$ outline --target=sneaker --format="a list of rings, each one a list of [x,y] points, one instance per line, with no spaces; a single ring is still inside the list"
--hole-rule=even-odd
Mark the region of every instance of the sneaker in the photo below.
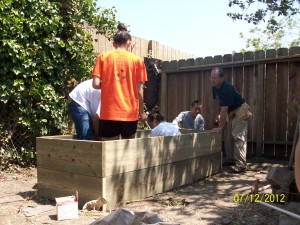
[[[231,172],[238,173],[242,173],[246,171],[246,169],[242,167],[238,166],[232,166],[229,168],[233,171]]]
[[[235,164],[235,163],[227,161],[224,161],[222,164],[223,167],[228,167],[236,165]]]

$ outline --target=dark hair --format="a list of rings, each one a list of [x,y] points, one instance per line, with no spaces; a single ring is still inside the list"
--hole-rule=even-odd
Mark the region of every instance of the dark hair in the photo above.
[[[155,106],[152,110],[152,111],[148,116],[148,121],[153,122],[155,120],[159,122],[160,122],[164,121],[164,117],[163,114],[161,114],[159,110],[160,110],[158,106]]]
[[[116,45],[121,45],[125,44],[129,39],[131,42],[131,35],[128,33],[126,25],[122,23],[120,23],[120,25],[119,23],[117,27],[118,29],[118,30],[115,35],[114,34],[113,40]]]
[[[216,67],[212,69],[212,72],[217,72],[218,73],[219,77],[224,77],[224,70],[222,68]]]
[[[191,107],[195,106],[196,105],[202,105],[200,101],[199,100],[195,100],[191,103]]]

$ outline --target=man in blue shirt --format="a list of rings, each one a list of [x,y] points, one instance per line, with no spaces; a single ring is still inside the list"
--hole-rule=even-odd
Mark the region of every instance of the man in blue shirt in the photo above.
[[[231,166],[232,171],[237,173],[244,172],[247,166],[246,162],[247,148],[247,141],[248,119],[251,115],[250,111],[248,110],[248,106],[243,98],[233,85],[228,82],[224,80],[224,72],[221,68],[215,67],[211,72],[210,78],[212,85],[213,98],[217,101],[220,107],[219,113],[217,116],[219,123],[218,127],[214,129],[222,129],[224,134],[224,143],[226,158],[225,165]]]

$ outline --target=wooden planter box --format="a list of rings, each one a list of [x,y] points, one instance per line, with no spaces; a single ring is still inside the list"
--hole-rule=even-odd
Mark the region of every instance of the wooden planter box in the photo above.
[[[38,194],[53,200],[57,197],[73,195],[77,190],[79,194],[79,206],[81,207],[88,201],[96,199],[102,195],[108,202],[102,210],[112,209],[127,201],[142,199],[192,182],[220,172],[222,151],[221,146],[221,133],[216,131],[203,131],[196,133],[192,130],[185,130],[183,135],[168,137],[149,137],[150,131],[138,131],[136,139],[99,142],[77,140],[71,135],[37,137],[37,166]]]

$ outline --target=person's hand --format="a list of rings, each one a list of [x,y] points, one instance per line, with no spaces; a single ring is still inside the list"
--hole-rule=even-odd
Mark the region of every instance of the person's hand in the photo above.
[[[141,123],[144,123],[147,119],[147,114],[144,112],[143,111],[140,115],[140,118],[139,119]]]

